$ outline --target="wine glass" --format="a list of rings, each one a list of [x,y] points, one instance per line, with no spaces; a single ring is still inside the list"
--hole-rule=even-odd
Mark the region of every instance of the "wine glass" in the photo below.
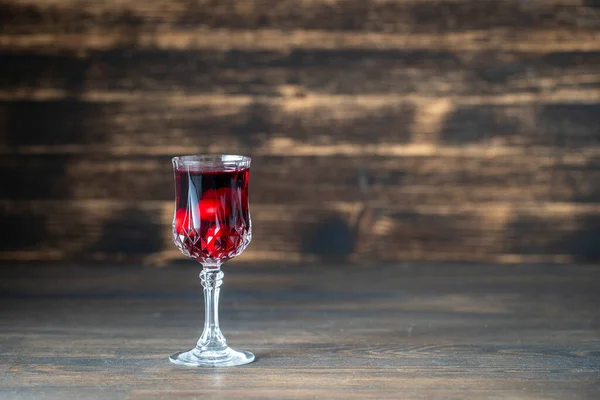
[[[250,363],[256,358],[251,352],[237,351],[229,347],[219,327],[218,312],[219,294],[224,275],[220,268],[224,262],[242,253],[252,239],[248,197],[249,170],[251,162],[249,157],[234,155],[199,155],[177,157],[173,158],[176,192],[175,211],[173,225],[173,241],[183,254],[198,261],[203,267],[199,277],[204,288],[205,316],[204,330],[194,349],[188,351],[176,353],[170,356],[170,361],[176,364],[190,366],[232,366]]]

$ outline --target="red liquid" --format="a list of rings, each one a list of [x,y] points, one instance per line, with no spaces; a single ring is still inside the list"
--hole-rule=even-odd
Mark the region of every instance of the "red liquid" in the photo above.
[[[248,191],[249,169],[237,170],[230,169],[223,171],[197,171],[175,170],[176,192],[176,204],[173,225],[173,238],[176,245],[186,256],[193,258],[208,266],[216,266],[225,261],[240,254],[247,246],[251,239],[251,224],[248,201]]]

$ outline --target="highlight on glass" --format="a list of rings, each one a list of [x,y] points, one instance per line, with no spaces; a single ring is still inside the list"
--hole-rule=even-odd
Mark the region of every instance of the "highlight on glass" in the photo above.
[[[200,277],[204,290],[205,310],[204,330],[195,347],[189,351],[179,352],[170,356],[170,361],[176,364],[190,366],[233,366],[251,363],[255,358],[252,353],[245,351],[237,351],[229,347],[219,327],[218,306],[220,288],[224,275],[220,268],[224,262],[242,253],[251,241],[252,234],[248,195],[248,189],[251,158],[237,155],[198,155],[172,158],[175,178],[175,208],[173,224],[173,241],[183,254],[199,262],[202,266]]]

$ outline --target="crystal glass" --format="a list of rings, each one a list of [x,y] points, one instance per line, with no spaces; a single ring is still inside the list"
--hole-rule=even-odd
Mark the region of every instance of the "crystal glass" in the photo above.
[[[251,352],[237,351],[229,347],[219,327],[218,310],[219,291],[223,281],[222,263],[242,253],[251,241],[251,222],[249,210],[248,191],[250,158],[236,155],[200,155],[177,157],[173,158],[176,192],[175,210],[173,224],[173,241],[183,254],[198,261],[203,267],[199,277],[204,288],[205,316],[204,330],[195,347],[190,351],[176,353],[170,356],[170,361],[176,364],[190,366],[234,366],[252,362],[255,357]]]

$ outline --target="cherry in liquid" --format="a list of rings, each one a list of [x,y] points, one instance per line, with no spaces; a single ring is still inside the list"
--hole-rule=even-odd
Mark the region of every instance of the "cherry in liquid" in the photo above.
[[[241,253],[251,240],[251,225],[248,201],[248,191],[249,169],[237,170],[232,169],[220,171],[175,170],[176,192],[176,203],[173,227],[173,238],[176,245],[186,256],[196,259],[204,264],[217,265]]]

